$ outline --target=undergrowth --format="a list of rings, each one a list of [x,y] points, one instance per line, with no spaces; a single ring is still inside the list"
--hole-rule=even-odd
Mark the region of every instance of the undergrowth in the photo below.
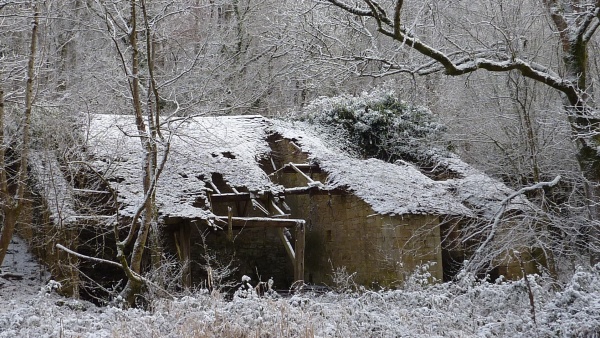
[[[217,294],[202,289],[190,295],[169,300],[159,299],[154,300],[150,311],[109,307],[98,308],[88,303],[61,299],[46,290],[26,304],[16,304],[0,315],[0,337],[33,336],[92,337],[129,337],[133,336],[156,337],[391,337],[395,336],[428,337],[434,336],[457,337],[548,337],[597,336],[600,331],[600,266],[593,269],[580,268],[558,293],[551,282],[537,275],[528,276],[529,288],[525,280],[488,282],[464,273],[458,281],[439,284],[414,283],[404,289],[373,291],[362,288],[357,291],[329,292],[318,294],[308,292],[295,294],[289,297],[245,295],[227,301]],[[529,291],[533,294],[537,320],[533,320],[530,309]]]

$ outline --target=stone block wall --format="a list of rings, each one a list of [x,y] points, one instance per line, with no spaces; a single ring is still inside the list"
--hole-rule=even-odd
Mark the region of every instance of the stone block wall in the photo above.
[[[435,215],[379,215],[363,200],[349,192],[345,194],[333,194],[291,195],[286,197],[286,203],[291,207],[291,217],[306,220],[305,281],[310,283],[332,285],[334,270],[344,268],[347,273],[356,273],[353,280],[361,285],[372,286],[393,286],[402,282],[420,265],[427,263],[433,263],[429,270],[434,279],[442,280],[442,257],[440,247],[439,217]],[[280,167],[288,163],[308,163],[308,156],[300,151],[287,140],[281,139],[271,144],[276,165]],[[273,179],[288,188],[306,186],[308,182],[304,176],[294,173],[278,173]],[[314,181],[326,182],[327,173],[307,173]]]
[[[208,278],[208,268],[210,267],[215,275],[224,271],[228,265],[229,273],[221,282],[231,284],[238,283],[243,275],[251,276],[253,286],[260,280],[264,282],[273,277],[276,289],[285,289],[293,283],[293,266],[278,235],[277,229],[268,228],[233,229],[233,241],[229,241],[226,230],[215,230],[207,226],[204,221],[192,222],[188,220],[183,220],[176,224],[170,225],[164,236],[165,250],[173,257],[177,257],[175,238],[173,231],[177,231],[181,226],[189,226],[191,285],[206,287]]]
[[[426,263],[434,263],[429,271],[436,280],[442,280],[442,270],[438,216],[414,215],[389,216],[376,214],[369,205],[354,195],[323,195],[307,196],[289,196],[286,201],[292,208],[292,217],[307,219],[305,269],[305,280],[311,283],[332,285],[334,270],[344,268],[349,273],[356,273],[353,280],[361,285],[372,286],[391,286],[401,283],[419,266]]]

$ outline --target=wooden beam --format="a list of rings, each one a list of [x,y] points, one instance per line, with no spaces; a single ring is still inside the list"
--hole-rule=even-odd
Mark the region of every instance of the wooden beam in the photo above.
[[[290,242],[286,236],[285,235],[285,228],[278,228],[279,236],[283,243],[286,251],[291,260],[295,270],[296,262],[295,253],[293,248]]]
[[[290,162],[287,166],[291,166],[294,170],[295,171],[301,175],[306,179],[307,179],[309,183],[315,183],[315,182],[312,178],[307,175],[294,164]]]
[[[269,216],[270,214],[268,210],[260,204],[260,202],[255,199],[251,199],[253,206],[254,207],[258,209],[263,212],[266,216]]]
[[[292,166],[286,165],[280,169],[280,172],[287,173],[293,173],[297,172],[296,169],[300,170],[304,173],[322,173],[322,172],[321,168],[317,165],[313,164],[304,163],[302,164],[293,164],[296,168],[295,170]]]
[[[270,203],[273,208],[277,213],[279,217],[288,216],[290,215],[285,213],[277,206],[277,204],[271,199],[270,198]]]
[[[289,143],[300,152],[303,152],[302,148],[293,141],[290,140]]]
[[[214,183],[211,181],[208,182],[208,183],[217,194],[221,194],[221,193]]]
[[[177,252],[179,259],[183,266],[182,277],[182,285],[186,288],[192,287],[191,272],[191,249],[190,242],[191,232],[191,228],[189,224],[185,224],[181,226],[173,233]]]
[[[228,231],[227,236],[229,241],[233,242],[233,226],[232,217],[233,219],[232,208],[230,207],[228,207]]]
[[[306,222],[301,219],[284,219],[280,218],[258,217],[231,217],[232,225],[233,228],[251,228],[270,227],[277,228],[294,227],[297,225],[302,224],[302,225]],[[217,216],[216,219],[226,224],[228,223],[229,217],[227,216]]]
[[[228,193],[210,194],[210,199],[212,203],[232,202],[249,201],[251,198],[250,193],[244,192],[240,193]]]
[[[303,163],[289,163],[284,165],[269,175],[270,176],[278,175],[280,173],[299,173],[306,177],[305,173],[323,173],[319,166],[315,164]]]
[[[230,193],[210,194],[210,203],[233,202],[253,201],[254,205],[258,199],[264,200],[271,192],[266,190],[259,193],[251,192]],[[290,195],[301,195],[305,194],[320,195],[347,195],[348,193],[346,190],[338,188],[332,189],[324,189],[314,185],[312,186],[308,186],[285,188],[283,192],[283,196]],[[316,183],[314,180],[312,183]],[[261,208],[265,208],[261,206]]]
[[[349,193],[345,190],[337,188],[333,189],[322,189],[317,186],[306,186],[304,187],[298,187],[288,188],[284,189],[284,195],[302,195],[306,194],[317,195],[346,195]]]
[[[297,224],[295,228],[295,253],[294,276],[294,281],[304,281],[304,263],[305,241],[305,223],[303,222]]]
[[[191,256],[191,227],[189,223],[180,228],[180,238],[181,244],[184,260],[184,269],[182,277],[183,279],[183,286],[188,288],[192,286]]]

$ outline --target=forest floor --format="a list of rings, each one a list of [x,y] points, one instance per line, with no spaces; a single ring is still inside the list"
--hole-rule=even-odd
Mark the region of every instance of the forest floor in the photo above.
[[[52,291],[53,282],[48,282],[49,275],[28,251],[25,242],[16,237],[11,246],[0,279],[0,337],[282,337],[570,337],[575,336],[600,337],[600,269],[578,270],[569,283],[557,292],[538,275],[529,278],[535,304],[533,313],[529,299],[529,289],[524,281],[489,283],[466,278],[454,283],[423,285],[418,275],[408,281],[405,289],[375,292],[365,290],[327,293],[318,295],[308,293],[286,297],[235,297],[229,301],[218,294],[210,294],[204,290],[170,300],[162,299],[152,301],[147,310],[135,309],[123,309],[113,306],[99,307],[89,302],[61,297]]]
[[[41,288],[45,286],[47,281],[50,277],[49,273],[37,260],[29,251],[26,242],[17,236],[14,236],[9,246],[7,254],[2,266],[0,268],[0,312],[3,313],[17,304],[21,304],[40,292]]]

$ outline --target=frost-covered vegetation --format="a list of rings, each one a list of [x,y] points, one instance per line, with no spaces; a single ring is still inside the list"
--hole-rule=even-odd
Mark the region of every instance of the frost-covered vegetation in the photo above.
[[[432,112],[425,107],[411,105],[399,99],[392,90],[376,89],[370,92],[364,92],[357,96],[347,95],[332,97],[322,97],[312,101],[296,118],[311,123],[320,127],[328,134],[339,139],[346,144],[347,148],[366,158],[376,158],[391,162],[399,159],[416,160],[427,160],[434,141],[439,140],[445,129]]]
[[[552,337],[595,336],[600,332],[600,266],[590,271],[578,270],[562,291],[556,292],[552,283],[536,275],[528,276],[530,290],[524,280],[507,282],[500,280],[493,284],[465,276],[456,282],[425,286],[416,283],[402,290],[376,291],[331,292],[320,294],[302,293],[289,297],[235,297],[230,301],[224,300],[220,294],[211,294],[204,290],[170,300],[153,300],[148,310],[119,308],[114,306],[100,308],[88,303],[71,299],[63,299],[44,288],[36,295],[24,300],[3,299],[0,314],[0,337],[210,337],[435,337]],[[534,312],[530,306],[529,289],[533,297]]]
[[[275,295],[267,290],[267,296],[259,297],[252,291],[256,283],[245,277],[232,300],[225,300],[223,294],[202,289],[177,295],[171,299],[161,298],[149,299],[146,308],[123,308],[117,300],[103,308],[84,301],[64,298],[56,294],[57,283],[51,280],[45,284],[39,280],[47,277],[46,273],[26,250],[25,242],[17,238],[13,244],[10,258],[13,268],[4,267],[5,271],[18,271],[24,278],[16,280],[0,277],[0,337],[264,337],[545,337],[595,337],[600,331],[600,264],[593,269],[579,268],[570,280],[557,292],[556,285],[551,279],[530,274],[528,280],[508,281],[500,279],[492,283],[479,280],[466,273],[461,274],[455,282],[431,285],[423,282],[428,274],[426,266],[416,270],[402,289],[373,291],[367,290],[353,283],[352,274],[343,269],[338,270],[334,291],[322,293],[301,292],[291,296]]]

